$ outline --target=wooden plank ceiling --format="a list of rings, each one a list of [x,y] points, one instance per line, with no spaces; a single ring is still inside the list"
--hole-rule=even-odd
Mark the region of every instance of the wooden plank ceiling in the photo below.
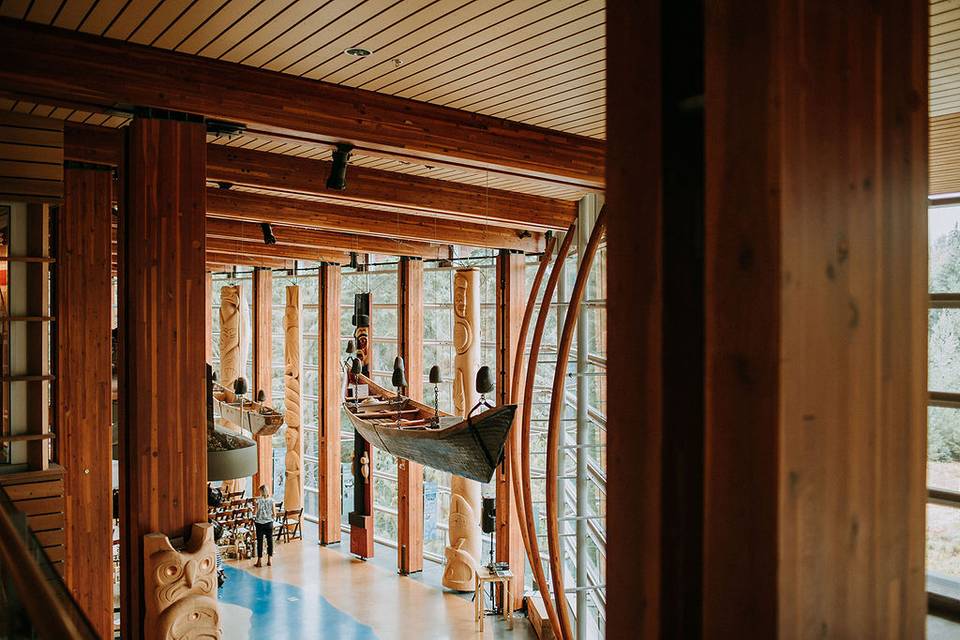
[[[605,118],[604,0],[212,0],[0,0],[1,16],[197,55],[437,104],[595,138],[604,138]],[[574,186],[547,183],[516,176],[491,176],[488,172],[354,154],[351,164],[568,200],[577,200],[588,191]],[[210,142],[319,159],[330,159],[330,145],[293,142],[243,135],[231,138],[211,138]],[[0,99],[0,108],[104,126],[123,126],[126,118]],[[348,47],[363,47],[374,52],[367,58],[356,58],[343,53]]]
[[[581,135],[603,138],[605,94],[604,0],[141,0],[2,0],[0,15],[92,34],[256,67],[476,112]],[[373,51],[368,58],[354,58],[343,52],[353,46]]]

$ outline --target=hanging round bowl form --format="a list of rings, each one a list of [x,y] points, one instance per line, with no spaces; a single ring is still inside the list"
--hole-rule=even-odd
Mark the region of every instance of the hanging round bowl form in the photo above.
[[[255,474],[258,470],[257,445],[252,439],[216,426],[213,431],[207,430],[207,443],[208,481],[221,481],[247,477]]]

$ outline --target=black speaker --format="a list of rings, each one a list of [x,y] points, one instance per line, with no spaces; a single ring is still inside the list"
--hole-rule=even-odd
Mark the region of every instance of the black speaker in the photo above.
[[[481,527],[483,533],[493,533],[495,530],[495,515],[496,513],[495,498],[490,498],[484,497],[482,500]]]

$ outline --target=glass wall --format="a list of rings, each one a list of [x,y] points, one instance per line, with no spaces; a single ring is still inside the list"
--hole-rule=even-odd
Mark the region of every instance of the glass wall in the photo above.
[[[366,270],[342,268],[340,303],[341,307],[340,327],[341,343],[340,353],[344,356],[347,342],[353,338],[354,328],[351,322],[355,293],[371,292],[371,330],[373,341],[371,376],[377,383],[389,388],[391,384],[394,359],[398,354],[398,259],[390,256],[370,255],[370,266]],[[397,466],[395,457],[375,448],[373,458],[374,537],[376,541],[393,546],[397,545],[398,514],[397,509]],[[341,458],[345,478],[350,476],[350,465],[353,453],[354,432],[347,418],[341,417]],[[346,529],[347,515],[352,509],[352,495],[349,500],[345,499],[341,516]]]
[[[928,334],[928,386],[930,397],[928,412],[928,450],[927,483],[932,498],[927,510],[926,564],[929,578],[952,582],[960,581],[960,205],[929,208],[929,282],[930,300]]]

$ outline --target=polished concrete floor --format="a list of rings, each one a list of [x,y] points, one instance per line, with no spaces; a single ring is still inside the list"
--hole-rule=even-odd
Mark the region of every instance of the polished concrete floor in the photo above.
[[[473,618],[472,594],[453,594],[440,586],[441,566],[427,560],[425,572],[406,577],[396,574],[396,550],[379,544],[373,559],[365,562],[350,556],[347,536],[339,545],[324,547],[318,546],[316,525],[305,523],[304,540],[276,545],[273,567],[254,568],[251,560],[225,563],[228,579],[219,594],[223,637],[233,640],[299,637],[334,638],[346,640],[405,639],[513,638],[524,640],[536,638],[529,623],[520,613],[515,619],[512,631],[503,621],[491,616],[486,618],[484,632],[480,633]]]

